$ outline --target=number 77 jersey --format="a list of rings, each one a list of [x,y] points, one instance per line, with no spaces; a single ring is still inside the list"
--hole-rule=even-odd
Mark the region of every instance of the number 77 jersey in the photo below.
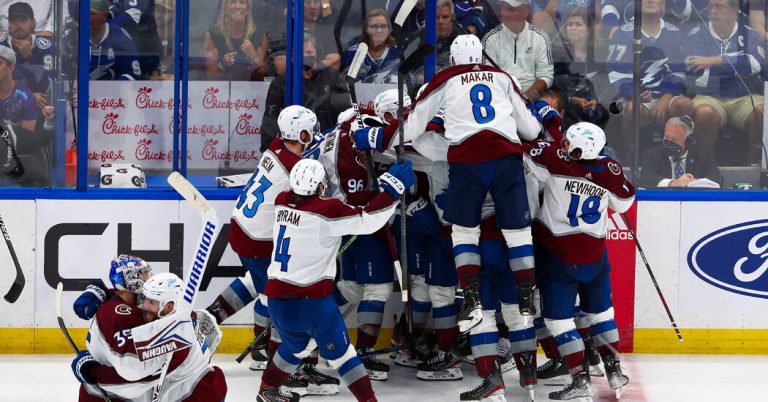
[[[557,145],[543,142],[535,143],[525,154],[525,166],[528,177],[527,183],[533,184],[529,190],[543,192],[543,201],[533,226],[534,235],[541,244],[560,261],[569,264],[586,264],[595,262],[603,256],[608,225],[607,218],[607,208],[623,213],[632,206],[635,196],[635,190],[625,177],[619,163],[609,157],[600,157],[596,160],[580,161],[571,160]]]

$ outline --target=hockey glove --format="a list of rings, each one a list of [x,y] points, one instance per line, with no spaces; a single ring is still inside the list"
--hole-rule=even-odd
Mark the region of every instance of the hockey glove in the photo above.
[[[376,127],[375,128],[369,127],[359,129],[354,132],[354,140],[355,148],[360,151],[376,150],[381,151],[382,150],[383,134],[382,128]]]
[[[411,187],[415,184],[416,178],[412,169],[412,165],[411,161],[406,161],[402,163],[396,163],[391,166],[388,171],[379,177],[379,183],[381,188],[389,192],[393,198],[397,199]]]
[[[543,100],[539,100],[528,105],[532,113],[544,126],[550,119],[555,119],[559,123],[561,117],[555,109],[551,107],[549,103]]]
[[[87,350],[82,350],[78,354],[72,362],[71,367],[76,378],[79,382],[93,384],[97,383],[97,381],[94,377],[90,375],[90,371],[94,368],[100,365]]]
[[[419,198],[408,205],[406,209],[408,230],[413,230],[415,234],[426,237],[436,235],[442,227],[441,222],[434,207],[427,201],[422,198]]]
[[[96,280],[87,286],[85,291],[76,299],[73,305],[73,309],[77,316],[85,320],[89,320],[95,316],[97,310],[107,297],[107,288],[101,280]]]

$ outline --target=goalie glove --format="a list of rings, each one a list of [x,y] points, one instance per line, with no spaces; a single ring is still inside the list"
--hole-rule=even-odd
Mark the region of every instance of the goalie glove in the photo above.
[[[96,280],[86,287],[86,289],[75,301],[73,305],[73,309],[77,316],[85,320],[89,320],[95,316],[96,312],[100,306],[107,298],[107,288],[101,280]]]

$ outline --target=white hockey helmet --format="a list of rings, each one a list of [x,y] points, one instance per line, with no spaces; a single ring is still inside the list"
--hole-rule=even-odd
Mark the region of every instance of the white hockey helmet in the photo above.
[[[303,159],[295,164],[290,173],[290,184],[292,189],[295,194],[305,196],[310,196],[316,194],[320,183],[325,186],[325,170],[321,163],[313,159]]]
[[[374,111],[377,117],[383,120],[386,112],[392,113],[392,116],[397,116],[397,111],[399,106],[398,99],[398,93],[397,89],[389,89],[377,95],[374,100]],[[403,107],[406,108],[410,107],[412,102],[410,97],[407,93],[403,93]]]
[[[183,282],[178,276],[169,272],[164,273],[158,273],[145,282],[142,289],[142,299],[148,299],[155,300],[159,302],[158,316],[161,316],[166,305],[170,302],[174,302],[174,308],[181,298],[183,289]]]
[[[452,65],[479,64],[482,63],[483,53],[483,48],[479,39],[474,35],[458,35],[453,41],[450,47],[450,55]]]
[[[581,160],[593,160],[598,158],[606,143],[606,139],[604,131],[595,124],[587,122],[578,122],[569,127],[564,136],[564,140],[567,140],[567,147],[566,152],[572,159]]]
[[[316,114],[307,108],[299,105],[292,105],[283,109],[278,116],[278,124],[281,138],[288,140],[293,140],[298,141],[304,145],[311,143],[312,139],[320,130],[319,122]],[[306,130],[309,135],[309,140],[305,142],[301,140],[301,133]]]

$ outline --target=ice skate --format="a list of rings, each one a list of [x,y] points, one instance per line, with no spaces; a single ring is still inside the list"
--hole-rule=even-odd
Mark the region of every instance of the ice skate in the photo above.
[[[559,391],[554,391],[549,394],[549,398],[553,400],[576,400],[590,402],[592,401],[592,394],[590,378],[587,372],[580,372],[571,378],[570,382],[566,383],[563,389]]]
[[[289,392],[284,390],[280,387],[274,388],[270,388],[266,387],[260,389],[257,395],[257,402],[298,402],[300,399],[300,395],[295,393]]]
[[[483,378],[481,384],[480,384],[471,390],[460,394],[460,401],[472,401],[495,402],[506,402],[506,399],[504,395],[505,387],[500,371],[497,370]]]
[[[254,349],[251,353],[252,362],[249,366],[250,371],[264,371],[266,368],[269,360],[268,351],[265,347],[265,349]]]
[[[594,347],[592,337],[590,336],[583,339],[585,347],[585,359],[588,363],[588,367],[589,373],[591,377],[601,377],[604,375],[600,367],[601,359],[599,354]]]
[[[388,373],[390,369],[388,365],[384,363],[379,360],[377,355],[372,354],[361,359],[366,369],[371,380],[376,381],[386,381],[388,378]],[[373,351],[373,348],[368,348],[360,351],[364,354]]]
[[[526,316],[530,316],[535,315],[537,311],[535,306],[534,299],[534,287],[531,283],[526,282],[519,284],[518,288],[519,298],[519,311],[521,315]]]
[[[457,297],[463,294],[464,302],[457,316],[457,322],[460,333],[466,333],[476,326],[479,325],[482,320],[482,306],[480,302],[478,290],[479,284],[476,280],[472,280],[467,288],[458,290],[457,293]]]
[[[455,381],[463,379],[463,374],[461,370],[462,357],[453,351],[448,352],[440,351],[436,351],[424,362],[417,365],[417,378],[427,381]]]
[[[519,380],[521,387],[527,389],[532,392],[537,383],[536,353],[535,351],[521,352],[515,358],[515,360],[519,374]]]
[[[557,357],[548,361],[541,366],[537,367],[537,379],[549,379],[561,376],[568,375],[569,373],[568,369],[561,357]]]
[[[606,374],[610,388],[615,391],[617,400],[620,399],[623,391],[623,387],[629,382],[629,378],[623,374],[619,361],[616,361],[614,355],[609,355],[607,356],[603,356],[603,360]]]
[[[306,380],[308,382],[307,395],[334,395],[339,393],[339,387],[340,381],[336,378],[318,371],[314,365],[307,364],[305,363],[300,366],[297,372],[301,378]]]
[[[511,344],[509,340],[505,338],[499,338],[498,345],[498,356],[499,364],[502,374],[513,369],[516,367],[515,363],[513,359],[513,354],[511,350]]]
[[[308,394],[309,381],[305,378],[297,373],[294,373],[284,379],[281,385],[281,389],[285,392],[292,393],[296,394],[300,396],[304,396]]]

